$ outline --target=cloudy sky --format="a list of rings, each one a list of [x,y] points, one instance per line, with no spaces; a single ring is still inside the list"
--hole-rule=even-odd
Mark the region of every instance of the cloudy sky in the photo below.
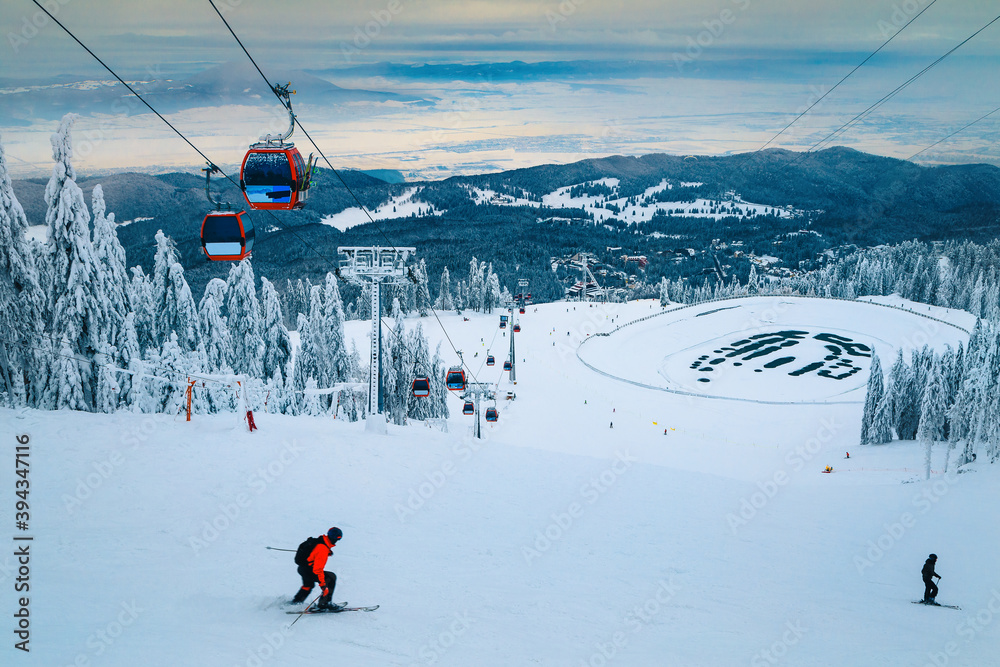
[[[266,73],[297,79],[299,117],[338,167],[398,169],[411,178],[433,178],[604,155],[655,152],[721,154],[758,149],[893,34],[893,41],[771,145],[798,150],[808,149],[1000,15],[996,0],[704,0],[565,0],[561,2],[424,0],[220,0],[216,3]],[[98,55],[141,90],[221,165],[238,162],[249,138],[268,130],[279,113],[262,83],[242,74],[247,60],[207,0],[140,1],[108,0],[46,0],[45,5]],[[29,0],[0,2],[0,134],[15,172],[44,174],[48,169],[48,137],[62,112],[78,111],[79,169],[197,169],[199,157],[152,115],[120,102],[124,93],[108,74]],[[867,151],[905,158],[1000,106],[1000,24],[999,20],[833,141]],[[1000,162],[1000,111],[918,157],[922,162]],[[324,83],[367,93],[351,95],[322,87]],[[926,9],[904,32],[899,28]]]

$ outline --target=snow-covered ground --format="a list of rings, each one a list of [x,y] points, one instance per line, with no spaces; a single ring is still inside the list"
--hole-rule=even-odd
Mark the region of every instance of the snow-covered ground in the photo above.
[[[387,202],[368,212],[374,220],[388,220],[409,217],[413,215],[422,216],[429,216],[440,215],[441,211],[424,202],[415,201],[413,197],[421,188],[412,187],[407,189],[400,195],[392,198]],[[323,217],[319,222],[333,227],[342,232],[356,226],[370,222],[368,215],[360,207],[351,207],[340,212]]]
[[[0,557],[6,639],[0,652],[4,665],[448,665],[994,665],[1000,640],[1000,577],[993,566],[1000,542],[994,511],[1000,468],[979,462],[965,474],[943,474],[945,447],[934,449],[932,481],[922,481],[923,449],[913,443],[857,447],[861,406],[857,403],[772,405],[671,394],[629,383],[653,375],[681,321],[665,315],[585,344],[610,343],[631,329],[664,325],[658,348],[618,338],[619,380],[594,372],[576,357],[581,340],[660,310],[658,303],[639,302],[625,305],[543,304],[519,317],[517,386],[484,365],[487,349],[503,360],[510,342],[494,315],[441,315],[441,320],[479,379],[516,392],[482,442],[473,440],[456,398],[447,433],[415,423],[374,436],[355,424],[324,418],[255,415],[259,431],[249,434],[235,415],[183,417],[1,410],[0,419],[9,459],[0,476],[8,535],[31,534],[30,654],[14,650],[16,560],[11,546]],[[329,565],[338,575],[336,599],[382,606],[375,613],[304,617],[290,629],[282,605],[299,586],[291,554],[264,547],[290,548],[333,525],[346,533]],[[837,302],[821,301],[794,311],[796,323],[815,331],[837,328],[895,344],[913,316],[858,303],[854,315],[826,313]],[[14,437],[30,435],[30,531],[14,530]],[[923,593],[918,569],[933,550],[943,577],[939,602],[962,604],[962,612],[911,605]],[[708,315],[686,320],[705,344],[735,328],[712,329]],[[759,398],[782,390],[777,374],[750,374]],[[363,350],[367,323],[350,322],[347,331]],[[434,345],[444,337],[435,319],[421,320]],[[745,309],[746,320],[759,301],[717,303]]]

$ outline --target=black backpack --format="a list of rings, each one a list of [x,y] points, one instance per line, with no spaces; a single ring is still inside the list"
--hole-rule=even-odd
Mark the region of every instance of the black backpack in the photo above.
[[[316,537],[310,537],[301,543],[298,548],[295,555],[294,562],[300,566],[307,565],[309,555],[318,544],[322,543],[322,538]]]

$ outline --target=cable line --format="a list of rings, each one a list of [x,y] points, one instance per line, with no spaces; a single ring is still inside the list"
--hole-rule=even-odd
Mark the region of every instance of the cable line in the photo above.
[[[810,105],[783,128],[741,163],[738,168],[742,168],[744,163],[755,156],[763,150],[828,96],[900,34],[913,22],[938,1],[933,0],[891,36],[842,78],[836,84]]]
[[[808,156],[819,146],[834,138],[865,118],[878,108],[940,63],[957,50],[1000,19],[1000,14],[924,68],[850,120],[832,132],[815,144],[803,155]]]
[[[44,12],[91,56],[135,96],[144,105],[161,120],[210,165],[217,170],[227,180],[239,189],[239,183],[221,169],[216,166],[212,160],[151,105],[131,86],[77,37],[62,23],[57,19],[37,0],[31,1]],[[283,223],[272,213],[268,211],[271,218],[282,228],[297,238],[314,252],[329,265],[334,267],[336,276],[340,277],[336,265],[322,253],[298,234],[294,229]],[[247,216],[252,217],[248,211]]]
[[[983,115],[941,139],[909,156],[906,160],[910,160],[939,144],[944,142],[968,128],[976,124],[990,116],[1000,111],[1000,107],[998,107]]]
[[[332,164],[323,151],[304,127],[296,115],[293,122],[301,131],[322,158],[329,168],[337,177],[345,189],[356,202],[358,206],[378,232],[392,249],[398,251],[396,246],[377,222],[357,195],[350,187],[340,173]],[[280,97],[275,87],[269,80],[227,20],[215,4],[214,0],[207,0],[226,27],[272,92],[281,101]],[[459,352],[451,337],[432,305],[429,309],[438,323],[449,344],[459,358],[462,365],[469,370],[469,373],[477,383],[478,379],[475,374]]]

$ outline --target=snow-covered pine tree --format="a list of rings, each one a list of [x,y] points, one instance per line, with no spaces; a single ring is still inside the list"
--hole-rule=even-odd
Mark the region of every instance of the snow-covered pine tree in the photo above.
[[[254,273],[249,259],[245,259],[231,268],[227,281],[227,290],[226,309],[233,346],[233,371],[237,374],[246,375],[253,378],[260,378],[262,374],[262,359],[264,348],[264,343],[261,333],[261,318],[259,302],[256,293]]]
[[[300,341],[298,350],[293,359],[291,387],[288,387],[292,397],[290,409],[290,414],[298,414],[305,409],[305,400],[303,392],[306,387],[307,380],[313,376],[314,370],[312,363],[311,342],[311,334],[309,318],[300,312],[297,317],[297,330]]]
[[[122,389],[118,379],[126,374],[116,372],[114,366],[117,356],[117,350],[111,345],[104,342],[94,358],[96,368],[95,403],[96,412],[112,413],[118,409]]]
[[[431,392],[428,399],[431,411],[430,416],[438,418],[447,418],[449,415],[447,400],[450,392],[447,388],[445,380],[446,372],[441,354],[441,345],[439,342],[430,366],[430,378]]]
[[[263,361],[262,371],[265,377],[273,379],[276,371],[280,373],[282,380],[281,385],[283,389],[284,377],[288,371],[288,364],[291,358],[292,350],[291,340],[285,324],[278,295],[271,282],[262,277],[262,288],[263,334],[265,347]]]
[[[344,315],[342,301],[336,276],[328,272],[325,285],[323,302],[324,314],[324,323],[327,335],[329,380],[331,384],[339,382],[351,381],[352,365],[346,343],[344,331]]]
[[[179,258],[173,240],[165,235],[162,230],[158,230],[155,235],[156,250],[154,256],[154,269],[151,277],[152,303],[152,310],[157,348],[169,337],[170,332],[174,330],[172,326],[172,317],[170,313],[164,312],[170,297],[169,293],[171,289],[170,272],[172,265],[179,263]]]
[[[659,301],[662,308],[669,304],[669,282],[666,276],[663,276],[660,282],[659,291]]]
[[[167,288],[164,302],[160,304],[159,319],[161,330],[177,333],[177,341],[183,350],[192,351],[196,349],[201,337],[200,324],[198,313],[190,288],[184,276],[184,269],[179,262],[173,264],[169,269],[167,276]]]
[[[450,275],[447,267],[444,267],[441,276],[438,296],[434,306],[437,310],[453,310],[455,307],[452,297],[451,292]]]
[[[135,312],[128,312],[123,322],[122,334],[119,339],[121,347],[117,352],[120,368],[130,370],[137,370],[142,362],[142,353],[135,328]],[[133,406],[134,398],[132,390],[133,376],[125,373],[118,373],[117,379],[120,389],[119,406]]]
[[[100,270],[98,274],[101,281],[99,292],[109,342],[116,346],[120,345],[124,320],[129,310],[128,287],[129,280],[126,265],[125,252],[117,237],[114,214],[107,214],[102,185],[97,184],[93,189],[91,206],[94,219],[93,239],[94,253]]]
[[[131,312],[134,313],[134,326],[138,343],[144,357],[149,349],[158,349],[159,345],[156,333],[156,323],[154,314],[153,289],[151,280],[144,273],[140,266],[136,266],[131,269],[132,276],[128,288],[128,292]]]
[[[231,363],[233,355],[232,342],[226,318],[221,314],[221,304],[225,301],[226,283],[220,279],[214,279],[209,282],[199,305],[199,316],[200,328],[206,356],[206,370],[211,373],[223,373],[231,371]]]
[[[886,434],[883,425],[878,425],[881,431],[876,431],[876,414],[880,407],[885,411],[885,385],[880,360],[877,354],[873,351],[867,390],[862,419],[860,445],[883,444],[891,441],[891,430],[886,441]]]
[[[51,139],[55,165],[45,193],[47,207],[48,242],[47,249],[51,280],[49,300],[49,335],[52,340],[61,342],[61,350],[68,344],[72,354],[92,359],[103,342],[108,342],[108,332],[103,330],[99,286],[102,281],[94,254],[89,227],[90,216],[81,190],[74,181],[75,173],[71,164],[72,150],[70,131],[76,116],[68,113]],[[76,361],[79,367],[75,372],[68,372],[69,360],[62,358],[58,363],[59,375],[49,374],[42,403],[59,409],[74,405],[73,409],[93,409],[93,369],[89,363]],[[81,379],[80,395],[83,402],[77,400],[77,392],[63,385],[75,378]]]
[[[426,317],[429,313],[432,304],[429,289],[429,280],[425,260],[421,259],[415,271],[415,275],[417,279],[417,284],[415,290],[415,309],[421,317]]]
[[[485,313],[492,313],[492,310],[500,305],[501,294],[501,290],[498,277],[492,270],[492,264],[490,263],[484,287],[484,302],[483,304]]]
[[[944,378],[941,370],[940,357],[934,355],[931,369],[927,377],[927,382],[921,405],[921,411],[917,433],[917,440],[924,444],[926,448],[925,465],[926,479],[930,479],[932,444],[943,439],[946,414]]]
[[[87,384],[80,372],[81,364],[74,356],[76,353],[65,335],[49,367],[45,393],[43,397],[43,407],[47,409],[90,410],[92,405],[84,394],[84,388]]]
[[[23,210],[14,193],[7,166],[3,145],[0,141],[0,337],[8,339],[2,341],[8,367],[2,368],[3,357],[0,355],[0,372],[6,371],[5,381],[0,381],[0,391],[6,392],[9,384],[12,395],[8,398],[13,405],[36,404],[38,396],[33,395],[31,377],[43,377],[46,360],[38,351],[47,347],[42,344],[44,297],[35,266],[34,257],[26,240],[27,221]]]

